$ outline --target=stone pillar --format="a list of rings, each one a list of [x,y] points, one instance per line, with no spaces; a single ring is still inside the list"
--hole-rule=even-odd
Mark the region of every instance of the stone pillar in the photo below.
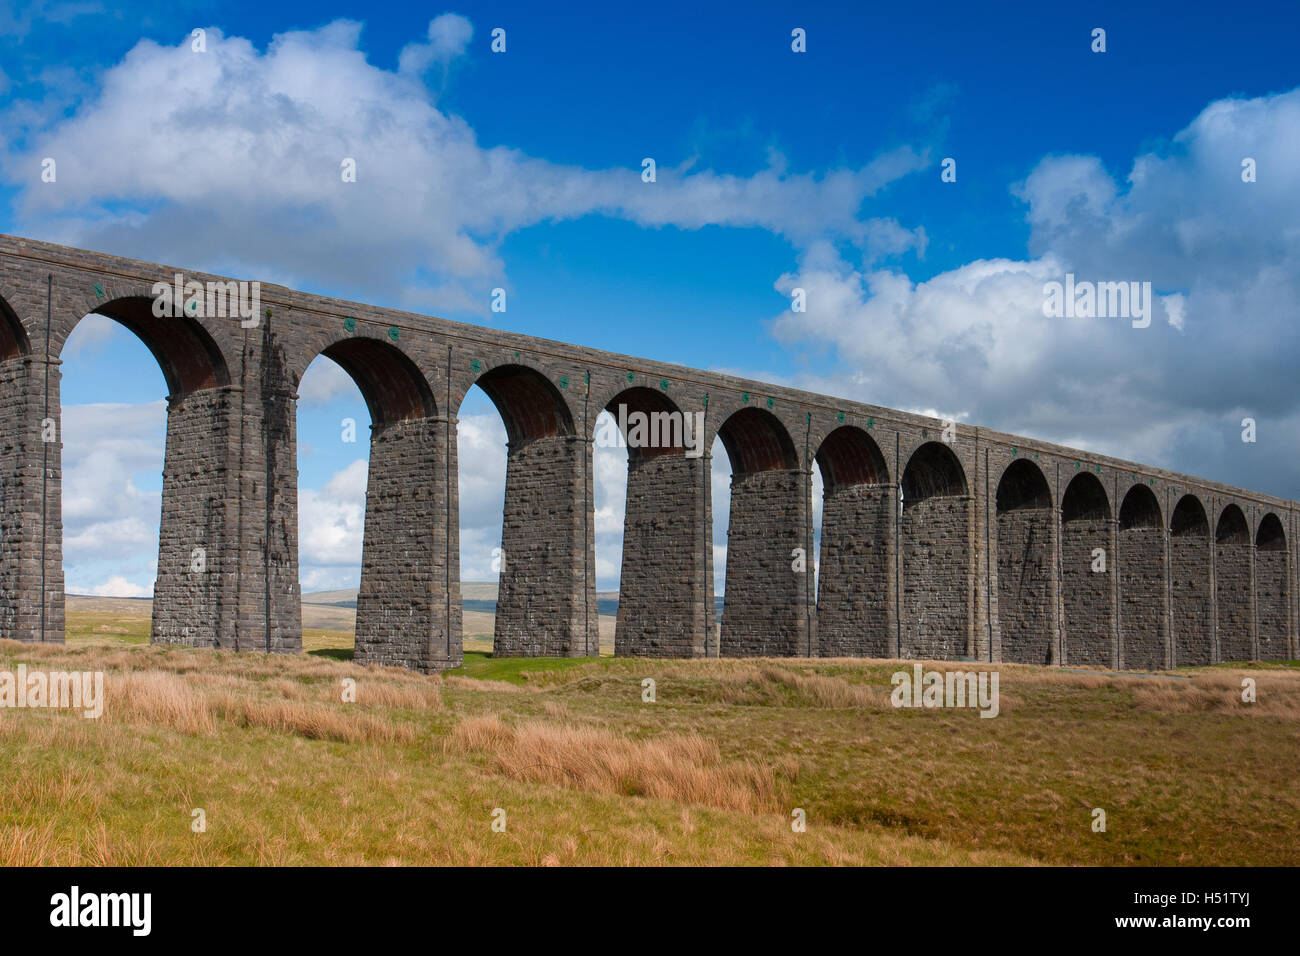
[[[933,496],[904,503],[901,534],[903,596],[901,657],[951,661],[967,654],[973,559],[973,552],[968,541],[973,501],[969,495],[955,496]]]
[[[1289,579],[1288,552],[1284,547],[1272,548],[1261,548],[1256,551],[1255,575],[1258,606],[1258,636],[1259,658],[1265,660],[1286,659],[1289,651],[1289,599],[1287,583]]]
[[[169,398],[163,479],[158,565],[153,601],[152,642],[199,647],[233,646],[234,624],[226,618],[233,609],[239,574],[234,556],[237,546],[232,519],[239,509],[231,494],[230,430],[241,395],[240,389],[212,388]]]
[[[680,453],[655,454],[634,450],[629,456],[619,603],[615,635],[616,656],[671,657],[706,657],[711,619],[712,588],[706,552],[711,551],[711,527],[705,520],[707,513],[700,499],[706,457],[688,457]]]
[[[1165,584],[1165,533],[1160,527],[1138,526],[1118,530],[1119,574],[1119,631],[1120,635],[1119,666],[1128,669],[1157,669],[1165,666],[1165,646],[1167,595]]]
[[[1061,533],[1061,559],[1062,603],[1064,610],[1063,663],[1100,666],[1114,666],[1115,629],[1114,624],[1114,583],[1117,572],[1112,538],[1116,522],[1106,517],[1090,517],[1063,521]],[[1105,571],[1094,571],[1094,549],[1104,549]]]
[[[700,459],[699,492],[702,516],[701,524],[705,538],[702,544],[703,560],[702,568],[706,626],[705,639],[705,657],[716,658],[720,656],[720,622],[715,600],[715,578],[712,501],[712,455],[707,449]]]
[[[231,428],[230,460],[235,464],[232,487],[237,567],[233,623],[222,623],[222,645],[238,651],[301,653],[301,610],[298,575],[298,529],[296,441],[296,397],[276,335],[276,319],[267,317],[256,328],[243,330],[242,362],[231,370],[232,377],[239,373],[241,385],[238,425]]]
[[[1001,635],[1001,661],[1043,664],[1054,662],[1057,633],[1055,616],[1050,612],[1054,605],[1055,513],[1051,508],[1014,508],[997,515],[997,550],[998,618]]]
[[[805,547],[808,500],[806,475],[798,470],[779,469],[732,474],[725,591],[720,652],[724,657],[803,656],[810,654],[808,590],[804,575],[812,573],[810,557],[805,554],[806,569],[799,573],[792,566],[796,559],[792,551]]]
[[[1121,555],[1119,545],[1120,527],[1118,517],[1118,500],[1116,500],[1116,516],[1108,520],[1110,546],[1108,553],[1112,568],[1110,576],[1112,585],[1111,594],[1112,598],[1111,645],[1111,667],[1118,670],[1121,666],[1121,634],[1120,630],[1121,584]]]
[[[1219,645],[1223,661],[1246,661],[1252,659],[1251,618],[1250,544],[1246,542],[1220,541],[1217,546],[1216,565],[1216,579]]]
[[[896,485],[851,484],[829,487],[824,493],[817,598],[817,633],[820,657],[889,657],[896,624],[896,608],[894,598],[894,524],[893,501],[898,494]]]
[[[5,398],[0,404],[0,638],[24,641],[59,643],[64,642],[64,586],[62,561],[61,492],[61,418],[59,408],[59,360],[30,355],[14,355],[0,363],[0,388]],[[49,378],[49,422],[45,423],[45,386],[47,370]]]
[[[1212,651],[1210,550],[1207,530],[1202,533],[1172,534],[1170,541],[1170,571],[1172,583],[1171,625],[1175,666],[1192,666],[1207,665],[1212,662]]]
[[[495,624],[494,655],[580,657],[600,654],[595,595],[591,475],[592,442],[576,436],[557,435],[509,443],[502,538],[503,558]]]
[[[447,517],[449,510],[444,462],[448,423],[443,419],[414,419],[394,423],[372,430],[367,486],[364,542],[356,621],[356,662],[400,666],[428,672],[459,666],[462,661],[459,600],[453,608],[449,586],[451,568]]]

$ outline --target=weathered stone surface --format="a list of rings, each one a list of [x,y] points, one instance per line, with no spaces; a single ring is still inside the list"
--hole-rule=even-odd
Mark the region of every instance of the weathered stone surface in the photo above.
[[[1208,665],[1213,662],[1213,618],[1208,527],[1196,533],[1176,534],[1170,538],[1171,590],[1171,623],[1174,639],[1175,663],[1180,666]]]
[[[894,546],[896,487],[860,484],[827,487],[824,497],[819,569],[816,627],[819,650],[822,657],[890,657],[895,634],[894,569]]]
[[[1113,520],[1083,517],[1062,523],[1061,547],[1064,636],[1064,663],[1074,665],[1115,666],[1113,581],[1114,569]],[[1093,571],[1099,560],[1105,560],[1105,571]],[[1103,555],[1093,554],[1099,548]]]

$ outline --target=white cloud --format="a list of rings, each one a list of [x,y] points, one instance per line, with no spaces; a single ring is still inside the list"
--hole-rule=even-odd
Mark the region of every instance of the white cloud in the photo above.
[[[869,257],[924,246],[924,234],[888,220],[859,220],[862,202],[893,181],[927,165],[927,157],[906,146],[885,152],[863,166],[809,174],[788,173],[779,161],[747,178],[661,162],[657,183],[642,183],[640,165],[598,170],[554,164],[503,146],[484,149],[465,120],[437,109],[426,86],[408,72],[379,69],[359,50],[360,23],[337,21],[318,29],[277,34],[265,50],[209,27],[205,54],[144,39],[100,78],[100,91],[67,117],[61,108],[35,120],[28,104],[16,104],[6,118],[32,147],[5,160],[13,175],[43,155],[58,157],[60,189],[25,188],[18,201],[22,232],[76,245],[115,250],[296,285],[325,284],[392,298],[408,308],[485,310],[486,290],[501,281],[503,267],[496,248],[509,233],[537,223],[601,213],[645,225],[761,227],[800,243],[828,234],[858,244]],[[430,25],[430,42],[406,58],[455,55],[465,34],[460,18],[439,17]],[[342,183],[339,166],[346,157],[357,161],[357,182]],[[168,150],[139,150],[140,142],[170,143]]]
[[[302,488],[299,492],[299,559],[302,590],[309,591],[358,586],[362,552],[367,468],[367,460],[363,458],[353,462],[335,474],[319,489]]]
[[[338,364],[323,356],[318,356],[309,366],[302,378],[298,390],[300,407],[312,407],[326,405],[337,398],[345,396],[360,396],[360,391],[352,378]]]
[[[114,575],[106,581],[90,589],[88,593],[98,596],[127,597],[152,597],[152,587],[146,588],[133,583],[118,575]]]
[[[473,35],[473,27],[469,20],[459,14],[447,13],[434,18],[428,25],[428,42],[423,44],[411,44],[404,47],[399,55],[399,73],[419,76],[435,65],[445,67],[454,59],[464,54]]]
[[[936,408],[948,415],[1012,432],[1047,438],[1281,494],[1300,492],[1290,450],[1300,426],[1300,403],[1292,386],[1300,338],[1293,307],[1300,290],[1300,182],[1289,173],[1300,152],[1300,90],[1251,100],[1227,99],[1211,104],[1159,154],[1139,155],[1123,188],[1094,157],[1048,157],[1015,190],[1027,204],[1031,259],[976,260],[917,283],[895,269],[853,266],[830,244],[811,244],[796,269],[775,284],[785,294],[796,285],[807,289],[807,313],[784,312],[770,324],[780,342],[820,352],[830,346],[838,360],[832,374],[801,382],[807,387],[899,408]],[[1090,281],[1150,281],[1157,298],[1151,327],[1140,330],[1119,319],[1045,319],[1043,285],[1069,273]],[[1238,432],[1242,410],[1270,424],[1256,446],[1241,445]],[[1241,157],[1257,159],[1259,182],[1241,182]]]

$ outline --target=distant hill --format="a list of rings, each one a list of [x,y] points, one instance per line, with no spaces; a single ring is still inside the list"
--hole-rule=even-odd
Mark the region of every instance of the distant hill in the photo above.
[[[467,610],[494,613],[498,594],[498,583],[494,582],[461,582],[462,605]],[[304,593],[301,600],[304,605],[323,606],[356,609],[358,589],[345,589]],[[619,591],[612,590],[596,592],[598,614],[614,616],[617,612]]]
[[[331,630],[352,630],[355,626],[355,614],[358,588],[303,593],[301,598],[304,627]],[[462,582],[462,606],[467,615],[473,615],[477,626],[490,630],[490,617],[495,614],[498,586],[496,582]],[[69,610],[141,614],[151,614],[151,598],[104,597],[67,594]],[[597,591],[597,614],[602,617],[617,617],[619,594],[617,590]],[[721,615],[723,597],[715,594],[715,611]]]

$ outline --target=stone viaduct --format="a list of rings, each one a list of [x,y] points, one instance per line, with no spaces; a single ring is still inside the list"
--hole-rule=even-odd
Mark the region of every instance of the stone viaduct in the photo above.
[[[154,642],[272,652],[300,652],[296,422],[297,384],[313,359],[323,353],[348,371],[365,397],[373,420],[355,659],[435,672],[461,663],[456,415],[468,388],[477,383],[500,410],[509,438],[495,651],[499,655],[580,656],[597,654],[591,452],[597,415],[604,409],[704,413],[704,455],[694,458],[678,446],[630,449],[616,653],[647,656],[856,656],[1009,661],[1147,668],[1297,655],[1297,504],[1293,502],[1064,447],[868,405],[601,351],[262,285],[256,327],[235,318],[155,317],[153,287],[180,270],[0,235],[0,638],[64,640],[59,408],[61,349],[78,321],[94,312],[134,331],[157,358],[169,388],[160,541],[152,626]],[[724,612],[714,621],[709,450],[716,436],[724,444],[733,472]],[[819,581],[795,570],[799,549],[812,556],[812,468],[821,468],[824,492]],[[226,282],[222,277],[185,272],[185,280]]]

